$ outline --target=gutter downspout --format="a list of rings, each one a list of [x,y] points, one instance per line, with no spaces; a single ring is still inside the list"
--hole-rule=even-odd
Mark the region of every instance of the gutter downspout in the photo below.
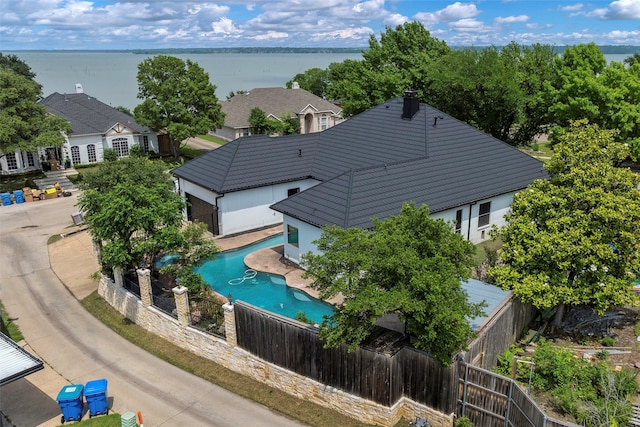
[[[467,240],[470,241],[470,233],[471,223],[472,211],[472,207],[477,204],[477,201],[476,201],[469,203],[469,210],[468,223]]]
[[[219,223],[220,223],[218,215],[219,210],[218,201],[220,198],[224,197],[225,193],[221,193],[223,194],[216,196],[215,200],[216,214],[217,217],[214,223],[216,226],[214,231],[214,235],[218,235],[220,234],[219,229]]]

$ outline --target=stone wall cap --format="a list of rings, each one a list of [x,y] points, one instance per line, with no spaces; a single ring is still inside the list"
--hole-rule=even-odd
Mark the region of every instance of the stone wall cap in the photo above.
[[[186,291],[187,293],[187,288],[184,286],[180,285],[173,288],[172,289],[173,293],[176,294],[180,295],[185,293]]]

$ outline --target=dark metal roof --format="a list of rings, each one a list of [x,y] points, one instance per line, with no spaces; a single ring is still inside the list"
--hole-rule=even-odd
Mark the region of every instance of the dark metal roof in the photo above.
[[[546,176],[541,162],[495,138],[480,131],[426,104],[420,104],[420,109],[412,120],[402,119],[403,99],[398,97],[320,133],[282,137],[257,136],[239,139],[175,169],[176,176],[221,193],[310,177],[324,182],[273,205],[273,209],[317,226],[333,225],[369,228],[372,216],[382,219],[400,211],[402,203],[412,201],[419,205],[427,204],[433,213],[524,188],[534,180]],[[303,149],[303,157],[297,157],[298,149]]]
[[[132,117],[112,107],[105,104],[93,97],[85,93],[66,94],[54,93],[39,101],[39,103],[45,107],[49,113],[65,119],[69,122],[72,128],[71,135],[104,134],[115,125],[119,123],[130,128],[135,132],[141,133],[151,131],[147,127],[139,125]]]

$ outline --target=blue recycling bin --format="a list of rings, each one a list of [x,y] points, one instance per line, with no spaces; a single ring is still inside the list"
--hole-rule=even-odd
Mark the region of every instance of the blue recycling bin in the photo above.
[[[3,206],[7,206],[12,204],[11,195],[11,193],[7,193],[9,192],[5,193],[0,193],[0,198]]]
[[[17,190],[13,192],[16,204],[20,204],[25,202],[24,197],[24,192],[21,190]]]
[[[62,411],[61,422],[70,421],[80,421],[82,417],[84,408],[83,395],[83,384],[72,384],[66,386],[61,389],[57,397],[57,401]]]
[[[107,387],[107,379],[99,379],[87,382],[84,388],[84,397],[85,397],[90,418],[96,415],[104,415],[108,414]]]

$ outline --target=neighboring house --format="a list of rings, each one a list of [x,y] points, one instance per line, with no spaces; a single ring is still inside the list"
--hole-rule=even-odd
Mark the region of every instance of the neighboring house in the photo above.
[[[7,153],[0,161],[3,173],[17,173],[46,167],[62,165],[67,161],[71,165],[96,163],[103,161],[103,151],[108,148],[114,149],[119,157],[127,156],[131,147],[136,144],[140,145],[145,152],[158,152],[158,136],[148,128],[137,124],[133,118],[105,104],[78,89],[80,93],[70,94],[54,93],[39,101],[49,113],[66,119],[71,125],[71,133],[65,136],[65,144],[61,147],[44,147],[37,153],[23,153],[18,150],[14,153]]]
[[[298,263],[302,254],[316,249],[312,242],[320,237],[323,226],[371,228],[373,216],[382,219],[399,213],[404,201],[428,205],[433,217],[450,221],[455,230],[474,243],[488,239],[490,227],[503,225],[514,194],[538,178],[546,177],[541,162],[495,138],[419,101],[415,92],[408,92],[406,96],[388,101],[321,133],[278,137],[256,136],[238,139],[174,169],[181,193],[190,201],[186,217],[207,223],[213,234],[228,235],[283,222],[285,234],[285,256]]]
[[[251,135],[251,127],[248,120],[252,109],[257,107],[264,111],[267,117],[280,120],[282,116],[289,115],[298,119],[300,123],[300,134],[318,132],[330,128],[342,121],[341,114],[341,108],[299,87],[295,82],[293,88],[289,89],[276,87],[272,88],[257,88],[247,92],[238,94],[225,101],[220,102],[222,110],[225,114],[225,122],[223,128],[215,131],[215,135],[228,141],[244,136]]]

